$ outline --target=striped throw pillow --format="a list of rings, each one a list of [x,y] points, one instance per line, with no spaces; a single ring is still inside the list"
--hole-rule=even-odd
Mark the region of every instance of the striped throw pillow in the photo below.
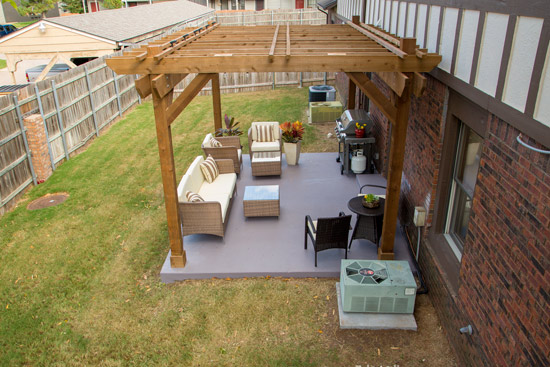
[[[188,202],[204,202],[204,199],[198,194],[194,193],[190,191],[186,191],[185,193],[186,199],[187,197]]]
[[[211,138],[210,141],[210,146],[213,147],[222,147],[222,145],[217,139],[213,138]]]
[[[275,141],[274,138],[273,133],[273,129],[271,125],[255,125],[256,129],[256,134],[258,143],[259,142],[271,142]]]
[[[212,183],[217,177],[219,175],[219,171],[217,165],[215,161],[210,154],[207,159],[202,163],[200,164],[200,168],[203,175],[205,179],[208,183]]]

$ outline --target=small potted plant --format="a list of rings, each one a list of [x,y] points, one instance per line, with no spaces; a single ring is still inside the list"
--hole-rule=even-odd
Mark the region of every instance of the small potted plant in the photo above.
[[[366,194],[368,195],[364,195],[362,201],[363,206],[369,208],[376,208],[380,205],[380,201],[378,196],[373,194]]]
[[[303,139],[304,129],[302,124],[299,120],[293,123],[289,122],[285,122],[280,125],[280,129],[282,130],[282,138],[284,145],[285,157],[288,165],[295,165],[298,163],[300,152],[301,140]]]
[[[243,133],[238,126],[239,122],[236,122],[234,117],[230,117],[226,114],[225,113],[224,120],[225,124],[225,128],[221,128],[216,131],[216,136],[239,136]]]
[[[355,132],[356,137],[359,138],[364,138],[365,134],[365,128],[366,124],[356,123]]]

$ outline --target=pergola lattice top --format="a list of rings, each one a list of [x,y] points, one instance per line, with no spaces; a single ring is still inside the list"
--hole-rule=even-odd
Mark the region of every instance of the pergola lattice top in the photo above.
[[[349,22],[341,25],[290,25],[226,27],[213,23],[198,29],[186,29],[112,59],[109,64],[118,74],[155,74],[194,73],[249,72],[297,72],[301,71],[324,72],[381,72],[426,72],[431,70],[442,60],[438,54],[432,54],[417,48],[415,39],[394,37],[373,26]]]
[[[347,21],[340,25],[293,25],[230,27],[223,27],[213,23],[197,29],[187,29],[107,60],[107,64],[118,74],[139,74],[143,76],[136,81],[137,92],[144,98],[152,94],[171,250],[170,259],[171,267],[185,267],[186,260],[181,229],[182,218],[178,209],[177,187],[170,125],[207,83],[212,82],[214,130],[221,128],[221,106],[219,72],[345,72],[349,79],[347,109],[355,108],[356,86],[377,106],[393,125],[389,158],[388,184],[386,192],[385,210],[381,241],[378,251],[379,259],[393,259],[393,247],[396,226],[411,93],[420,96],[426,84],[426,79],[418,72],[430,72],[441,60],[441,56],[419,49],[414,38],[399,38],[373,26],[360,23],[358,17],[354,17],[353,22]],[[363,72],[374,72],[390,87],[390,99]],[[174,98],[174,87],[191,73],[197,74],[181,94]]]

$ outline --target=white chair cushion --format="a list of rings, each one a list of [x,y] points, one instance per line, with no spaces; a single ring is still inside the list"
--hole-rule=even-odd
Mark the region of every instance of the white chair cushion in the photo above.
[[[226,195],[231,197],[233,193],[237,178],[237,175],[234,173],[229,173],[227,174],[221,174],[217,177],[215,181],[211,183],[204,182],[198,192],[200,196],[207,200],[209,197],[220,194]]]
[[[211,133],[209,133],[209,135],[208,133],[202,143],[202,146],[205,147],[211,147],[210,145],[210,141],[213,137]]]
[[[242,150],[240,149],[237,150],[239,162],[241,162],[242,152]]]
[[[277,142],[261,142],[253,141],[251,150],[255,152],[266,151],[280,151],[280,144],[277,140]]]
[[[187,171],[182,178],[178,186],[177,192],[179,201],[182,202],[187,202],[185,195],[185,191],[191,191],[197,193],[200,189],[204,181],[202,173],[200,169],[200,165],[205,159],[201,156],[197,156],[189,167]]]

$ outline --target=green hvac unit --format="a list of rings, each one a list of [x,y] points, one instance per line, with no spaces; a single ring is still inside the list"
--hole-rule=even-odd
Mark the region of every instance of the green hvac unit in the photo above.
[[[309,111],[310,123],[328,122],[333,121],[340,117],[343,111],[343,108],[341,103],[337,101],[329,101],[325,102],[309,102]]]
[[[343,312],[391,313],[408,314],[413,314],[417,287],[415,280],[407,261],[350,260],[342,260],[341,267],[340,284]]]

